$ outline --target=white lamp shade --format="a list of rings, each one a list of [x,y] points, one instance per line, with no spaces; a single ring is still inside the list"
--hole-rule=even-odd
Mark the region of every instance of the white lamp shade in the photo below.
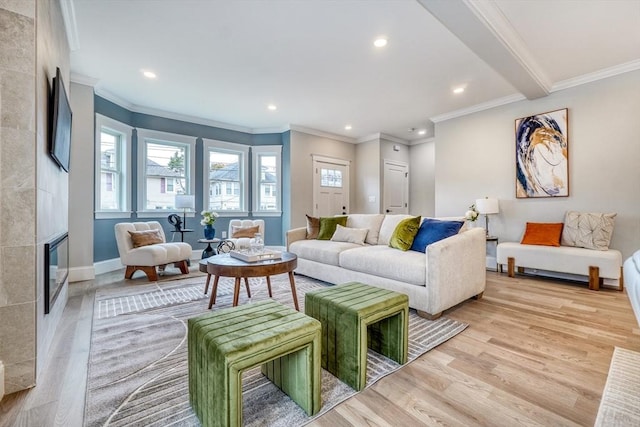
[[[195,196],[193,195],[176,195],[175,198],[175,207],[179,209],[194,209],[195,207]]]
[[[476,208],[480,214],[495,214],[499,213],[499,204],[498,199],[492,198],[486,198],[482,199],[476,199]]]

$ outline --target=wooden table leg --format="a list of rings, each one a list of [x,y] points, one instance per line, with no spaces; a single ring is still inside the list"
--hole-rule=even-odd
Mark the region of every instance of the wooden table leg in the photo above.
[[[207,274],[206,284],[205,287],[204,294],[207,294],[210,282],[211,276],[211,274]]]
[[[288,274],[291,287],[292,294],[295,308],[298,311],[300,311],[299,308],[297,295],[295,285],[294,276],[292,271],[291,270]]]
[[[270,276],[266,276],[266,280],[267,284],[269,297],[272,298],[272,291],[271,287]]]
[[[212,293],[211,295],[209,304],[208,309],[211,309],[212,307],[215,303],[217,292],[218,283],[219,279],[219,276],[215,276],[213,285],[212,289]]]
[[[238,305],[239,296],[239,292],[241,279],[240,277],[236,277],[235,280],[234,292],[233,301],[233,305],[234,307]]]
[[[249,285],[248,278],[246,277],[244,277],[245,286],[247,291],[248,297],[251,298],[251,293]]]

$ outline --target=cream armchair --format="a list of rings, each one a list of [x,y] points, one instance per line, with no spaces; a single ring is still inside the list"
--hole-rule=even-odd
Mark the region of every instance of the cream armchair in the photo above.
[[[232,241],[236,248],[248,248],[253,240],[253,237],[256,232],[261,234],[264,242],[265,232],[265,224],[263,219],[253,219],[255,220],[246,219],[242,220],[238,219],[233,219],[229,221],[228,236],[228,240]],[[258,231],[254,231],[256,226]]]
[[[115,225],[115,235],[121,262],[126,266],[125,279],[131,279],[135,271],[140,270],[144,272],[150,281],[157,281],[156,265],[163,272],[166,265],[174,263],[184,275],[189,272],[187,261],[191,257],[192,249],[188,243],[178,242],[166,242],[165,234],[160,223],[155,221],[147,222],[119,223]]]

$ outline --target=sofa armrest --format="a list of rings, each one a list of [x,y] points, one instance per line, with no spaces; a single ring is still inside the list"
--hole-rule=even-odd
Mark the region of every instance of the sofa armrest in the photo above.
[[[299,227],[301,228],[292,229],[287,231],[286,234],[286,246],[288,252],[289,248],[290,244],[296,241],[302,240],[306,239],[306,227]]]
[[[427,287],[429,308],[428,312],[432,314],[439,313],[467,299],[484,292],[486,281],[486,247],[485,230],[481,228],[475,228],[429,245],[426,252],[427,260]]]

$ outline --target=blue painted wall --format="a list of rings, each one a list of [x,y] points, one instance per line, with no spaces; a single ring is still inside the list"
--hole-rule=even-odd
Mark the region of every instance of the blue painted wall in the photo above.
[[[95,112],[126,124],[135,128],[141,128],[196,137],[196,165],[195,176],[196,214],[194,218],[186,217],[187,227],[196,231],[184,234],[184,241],[191,244],[195,253],[207,246],[197,242],[203,235],[199,212],[203,210],[202,199],[204,173],[203,160],[203,138],[219,140],[253,146],[262,145],[283,145],[282,160],[283,185],[282,192],[283,217],[259,217],[265,220],[265,244],[270,245],[284,245],[284,231],[289,225],[290,189],[289,179],[290,175],[290,132],[265,134],[252,134],[150,115],[141,113],[132,112],[95,94],[94,104]],[[135,184],[137,180],[137,131],[134,129],[131,146],[132,170],[132,214],[130,219],[94,219],[94,263],[119,257],[115,240],[114,225],[120,222],[137,221],[137,189]],[[168,222],[166,214],[154,218],[144,218],[139,221],[157,220],[162,224],[168,240],[171,240],[173,227]],[[217,229],[216,237],[221,237],[221,232],[228,230],[229,218],[220,217],[213,226]],[[249,191],[252,192],[252,171],[251,158],[250,163]],[[177,242],[180,238],[180,233],[173,236]]]

